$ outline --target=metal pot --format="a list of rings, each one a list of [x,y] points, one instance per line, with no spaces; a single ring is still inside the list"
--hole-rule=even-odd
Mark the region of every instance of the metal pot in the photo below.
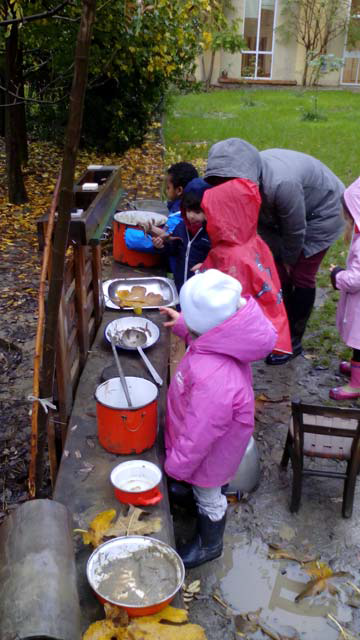
[[[251,437],[244,455],[236,473],[230,482],[226,490],[226,493],[248,493],[252,491],[258,486],[260,478],[260,461],[259,454],[256,443],[253,437]]]

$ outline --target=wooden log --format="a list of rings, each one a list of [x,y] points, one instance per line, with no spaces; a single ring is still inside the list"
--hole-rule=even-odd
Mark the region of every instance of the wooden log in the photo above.
[[[80,640],[80,610],[77,590],[72,535],[72,522],[68,511],[63,505],[51,500],[33,500],[21,505],[5,520],[0,529],[0,639],[26,640],[40,638],[51,640]]]

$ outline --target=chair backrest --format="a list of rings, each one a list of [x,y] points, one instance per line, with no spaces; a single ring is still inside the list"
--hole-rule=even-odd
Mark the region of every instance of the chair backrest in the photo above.
[[[292,402],[293,432],[294,440],[303,451],[305,455],[310,455],[343,459],[350,458],[352,449],[357,443],[360,437],[360,409],[335,408],[319,405],[313,405],[305,404],[299,401]]]

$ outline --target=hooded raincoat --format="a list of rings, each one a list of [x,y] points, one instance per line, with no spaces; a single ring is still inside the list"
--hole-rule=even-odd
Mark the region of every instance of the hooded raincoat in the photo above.
[[[257,233],[257,225],[260,205],[261,201],[257,185],[249,180],[234,179],[214,188],[204,193],[202,207],[206,215],[207,227],[212,247],[202,268],[215,268],[239,280],[242,285],[244,294],[249,294],[257,299],[264,312],[276,328],[278,335],[276,351],[288,353],[292,351],[288,320],[282,297],[280,281],[271,251]]]
[[[258,231],[270,247],[276,259],[289,264],[295,264],[303,250],[305,258],[310,257],[329,247],[342,233],[344,225],[341,210],[341,196],[344,190],[344,185],[328,167],[315,158],[300,152],[284,149],[268,149],[261,152],[247,142],[238,138],[232,138],[217,143],[210,149],[205,177],[213,176],[249,179],[259,184],[262,201]]]
[[[228,482],[234,475],[241,461],[254,428],[254,398],[250,363],[266,356],[274,348],[276,333],[272,325],[266,318],[255,300],[247,296],[247,305],[221,324],[194,340],[190,337],[182,315],[173,329],[174,333],[186,340],[189,346],[171,382],[167,399],[167,412],[165,438],[166,452],[165,470],[170,477],[202,487],[218,487]]]
[[[355,226],[352,241],[347,260],[347,267],[336,275],[336,286],[341,292],[337,310],[337,327],[342,338],[347,345],[354,349],[360,349],[360,177],[345,191],[345,199],[347,207],[354,218]]]

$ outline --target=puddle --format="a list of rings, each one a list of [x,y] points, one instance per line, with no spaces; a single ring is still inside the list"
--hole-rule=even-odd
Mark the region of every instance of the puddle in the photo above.
[[[325,619],[328,613],[333,614],[339,621],[348,622],[352,619],[351,608],[339,603],[339,599],[326,593],[317,597],[316,602],[310,598],[299,603],[294,602],[295,598],[303,589],[308,579],[298,565],[284,561],[272,561],[267,558],[268,547],[260,541],[254,541],[253,543],[231,547],[227,546],[224,555],[222,565],[217,574],[223,599],[238,613],[245,613],[262,609],[261,619],[274,629],[280,632],[285,627],[296,629],[301,640],[338,640],[339,632]]]

